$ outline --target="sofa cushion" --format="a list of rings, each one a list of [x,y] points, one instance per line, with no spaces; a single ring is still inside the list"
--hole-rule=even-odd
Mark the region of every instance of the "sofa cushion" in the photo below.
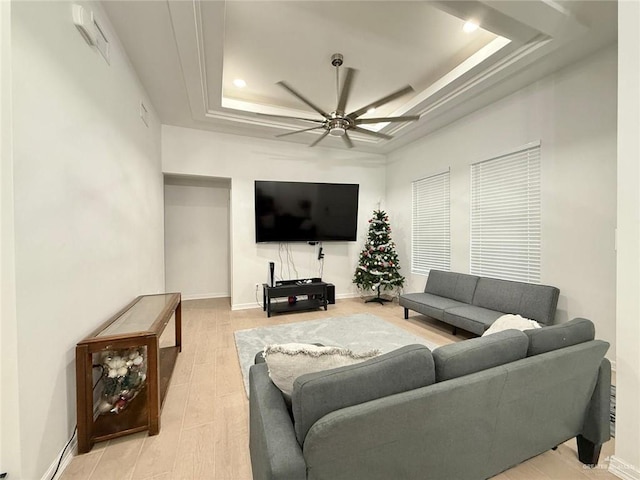
[[[453,299],[465,303],[471,303],[473,299],[474,294],[479,277],[455,272],[447,272],[436,270],[430,270],[428,278],[426,283],[424,292]]]
[[[433,384],[435,380],[434,361],[430,350],[422,345],[409,345],[358,364],[304,375],[295,380],[292,397],[292,405],[296,436],[300,444],[302,445],[309,429],[318,420],[330,412],[361,403]]]
[[[444,309],[467,305],[464,303],[448,298],[429,293],[410,293],[401,295],[399,299],[399,305],[440,320],[443,320]]]
[[[548,325],[553,323],[558,298],[559,290],[555,287],[481,277],[478,281],[472,303],[477,306],[505,313],[519,314],[526,318],[533,319],[540,323]]]
[[[503,312],[488,309],[472,305],[465,305],[463,306],[455,307],[445,310],[443,317],[443,321],[459,328],[469,331],[478,335],[482,335],[489,326],[496,320],[504,314]]]
[[[467,340],[434,349],[433,354],[436,373],[436,381],[443,381],[463,376],[525,358],[527,353],[528,343],[528,338],[523,332],[516,330],[508,330],[491,335]]]
[[[356,353],[346,348],[314,345],[310,344],[290,343],[289,344],[267,345],[264,350],[263,354],[269,370],[269,375],[272,381],[282,392],[285,398],[291,397],[294,380],[298,377],[307,373],[320,371],[361,362],[379,355],[381,351],[375,350],[360,353]]]
[[[529,340],[527,355],[532,356],[592,340],[595,338],[595,329],[593,324],[590,320],[582,318],[576,318],[568,322],[533,330],[528,330],[524,332],[527,336]]]

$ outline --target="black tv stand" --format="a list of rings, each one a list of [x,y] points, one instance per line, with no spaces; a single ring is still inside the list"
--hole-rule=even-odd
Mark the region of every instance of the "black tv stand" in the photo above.
[[[270,318],[272,313],[310,310],[322,308],[327,311],[328,299],[327,289],[330,284],[323,282],[318,278],[306,279],[278,281],[273,288],[263,283],[263,311],[267,311],[267,316]],[[277,298],[287,298],[287,300],[278,302],[271,301]],[[296,297],[307,295],[307,299],[297,299]],[[289,302],[289,297],[296,298],[295,301]]]

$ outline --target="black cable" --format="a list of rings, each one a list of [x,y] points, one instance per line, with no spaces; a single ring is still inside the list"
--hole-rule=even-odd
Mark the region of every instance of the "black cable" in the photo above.
[[[98,368],[102,370],[103,376],[105,372],[105,368],[103,365],[99,364],[94,364],[96,365],[92,365],[93,370]],[[98,385],[102,379],[102,377],[101,375],[93,386],[92,390],[95,390]]]
[[[283,249],[286,252],[285,244],[281,242],[279,245],[279,255],[281,274],[281,279],[284,279],[285,273],[285,265],[282,256]]]
[[[77,432],[77,423],[74,427],[74,430],[71,437],[68,441],[60,455],[58,462],[54,471],[49,480],[53,480],[58,472],[63,458],[66,451],[70,445],[74,438]],[[96,388],[102,378],[101,376],[94,385],[92,391]],[[105,368],[101,365],[92,365],[92,368],[99,368],[103,370]],[[5,477],[0,477],[3,478]]]
[[[264,309],[264,306],[260,303],[259,299],[258,292],[259,287],[256,286],[255,295],[256,299],[256,303],[261,307]]]
[[[290,244],[286,242],[285,246],[286,250],[287,264],[287,270],[289,278],[290,279],[292,279],[291,270],[293,265],[292,260],[290,248]],[[296,280],[297,278],[297,273],[295,276]],[[294,269],[294,275],[295,273],[295,267]]]
[[[281,264],[282,277],[284,280],[285,272],[285,263],[283,260]],[[288,262],[288,260],[286,256],[287,251],[286,250],[286,246],[283,242],[281,245],[282,251],[283,249],[285,256],[285,260],[286,258]],[[289,265],[287,263],[286,267],[288,271],[289,269]],[[290,272],[287,279],[290,279]]]
[[[65,446],[60,456],[58,463],[54,472],[50,479],[50,480],[54,479],[60,467],[62,460],[67,449],[71,443],[76,434],[77,430],[77,424],[74,428],[74,431],[71,437]]]
[[[55,470],[49,480],[53,480],[58,472],[63,458],[66,451],[70,445],[74,438],[77,432],[77,423],[74,427],[74,430],[71,437],[63,449],[61,453]],[[94,391],[102,378],[101,376],[92,387]],[[92,368],[99,368],[105,370],[103,366],[99,364],[94,364],[96,365],[92,365]]]
[[[325,256],[323,252],[322,242],[319,242],[318,259],[320,265],[319,266],[319,276],[322,281],[323,270],[324,264],[324,256]]]
[[[283,266],[282,253],[283,244],[281,241],[279,244],[278,252],[278,256],[280,261],[279,263],[281,272],[280,275],[280,280],[282,280],[282,264]]]
[[[290,250],[290,246],[288,243],[288,248],[290,257],[290,261],[295,274],[296,278],[299,278],[299,274],[295,265],[295,260],[294,262],[293,254]]]

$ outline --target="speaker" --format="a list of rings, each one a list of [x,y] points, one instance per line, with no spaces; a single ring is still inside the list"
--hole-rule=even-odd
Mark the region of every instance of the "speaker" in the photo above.
[[[274,262],[269,262],[269,269],[268,284],[270,287],[274,287],[275,286],[274,277],[275,266]]]
[[[328,285],[327,283],[327,303],[330,304],[335,304],[335,287],[334,285],[329,283]]]

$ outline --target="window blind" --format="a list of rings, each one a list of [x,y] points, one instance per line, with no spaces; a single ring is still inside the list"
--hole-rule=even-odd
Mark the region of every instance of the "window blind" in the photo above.
[[[412,260],[411,265],[412,273],[423,274],[428,274],[431,269],[450,271],[450,176],[449,171],[412,182]]]
[[[471,165],[471,258],[470,273],[502,279],[536,283],[540,283],[541,231],[541,185],[540,144],[535,142],[511,153]]]

